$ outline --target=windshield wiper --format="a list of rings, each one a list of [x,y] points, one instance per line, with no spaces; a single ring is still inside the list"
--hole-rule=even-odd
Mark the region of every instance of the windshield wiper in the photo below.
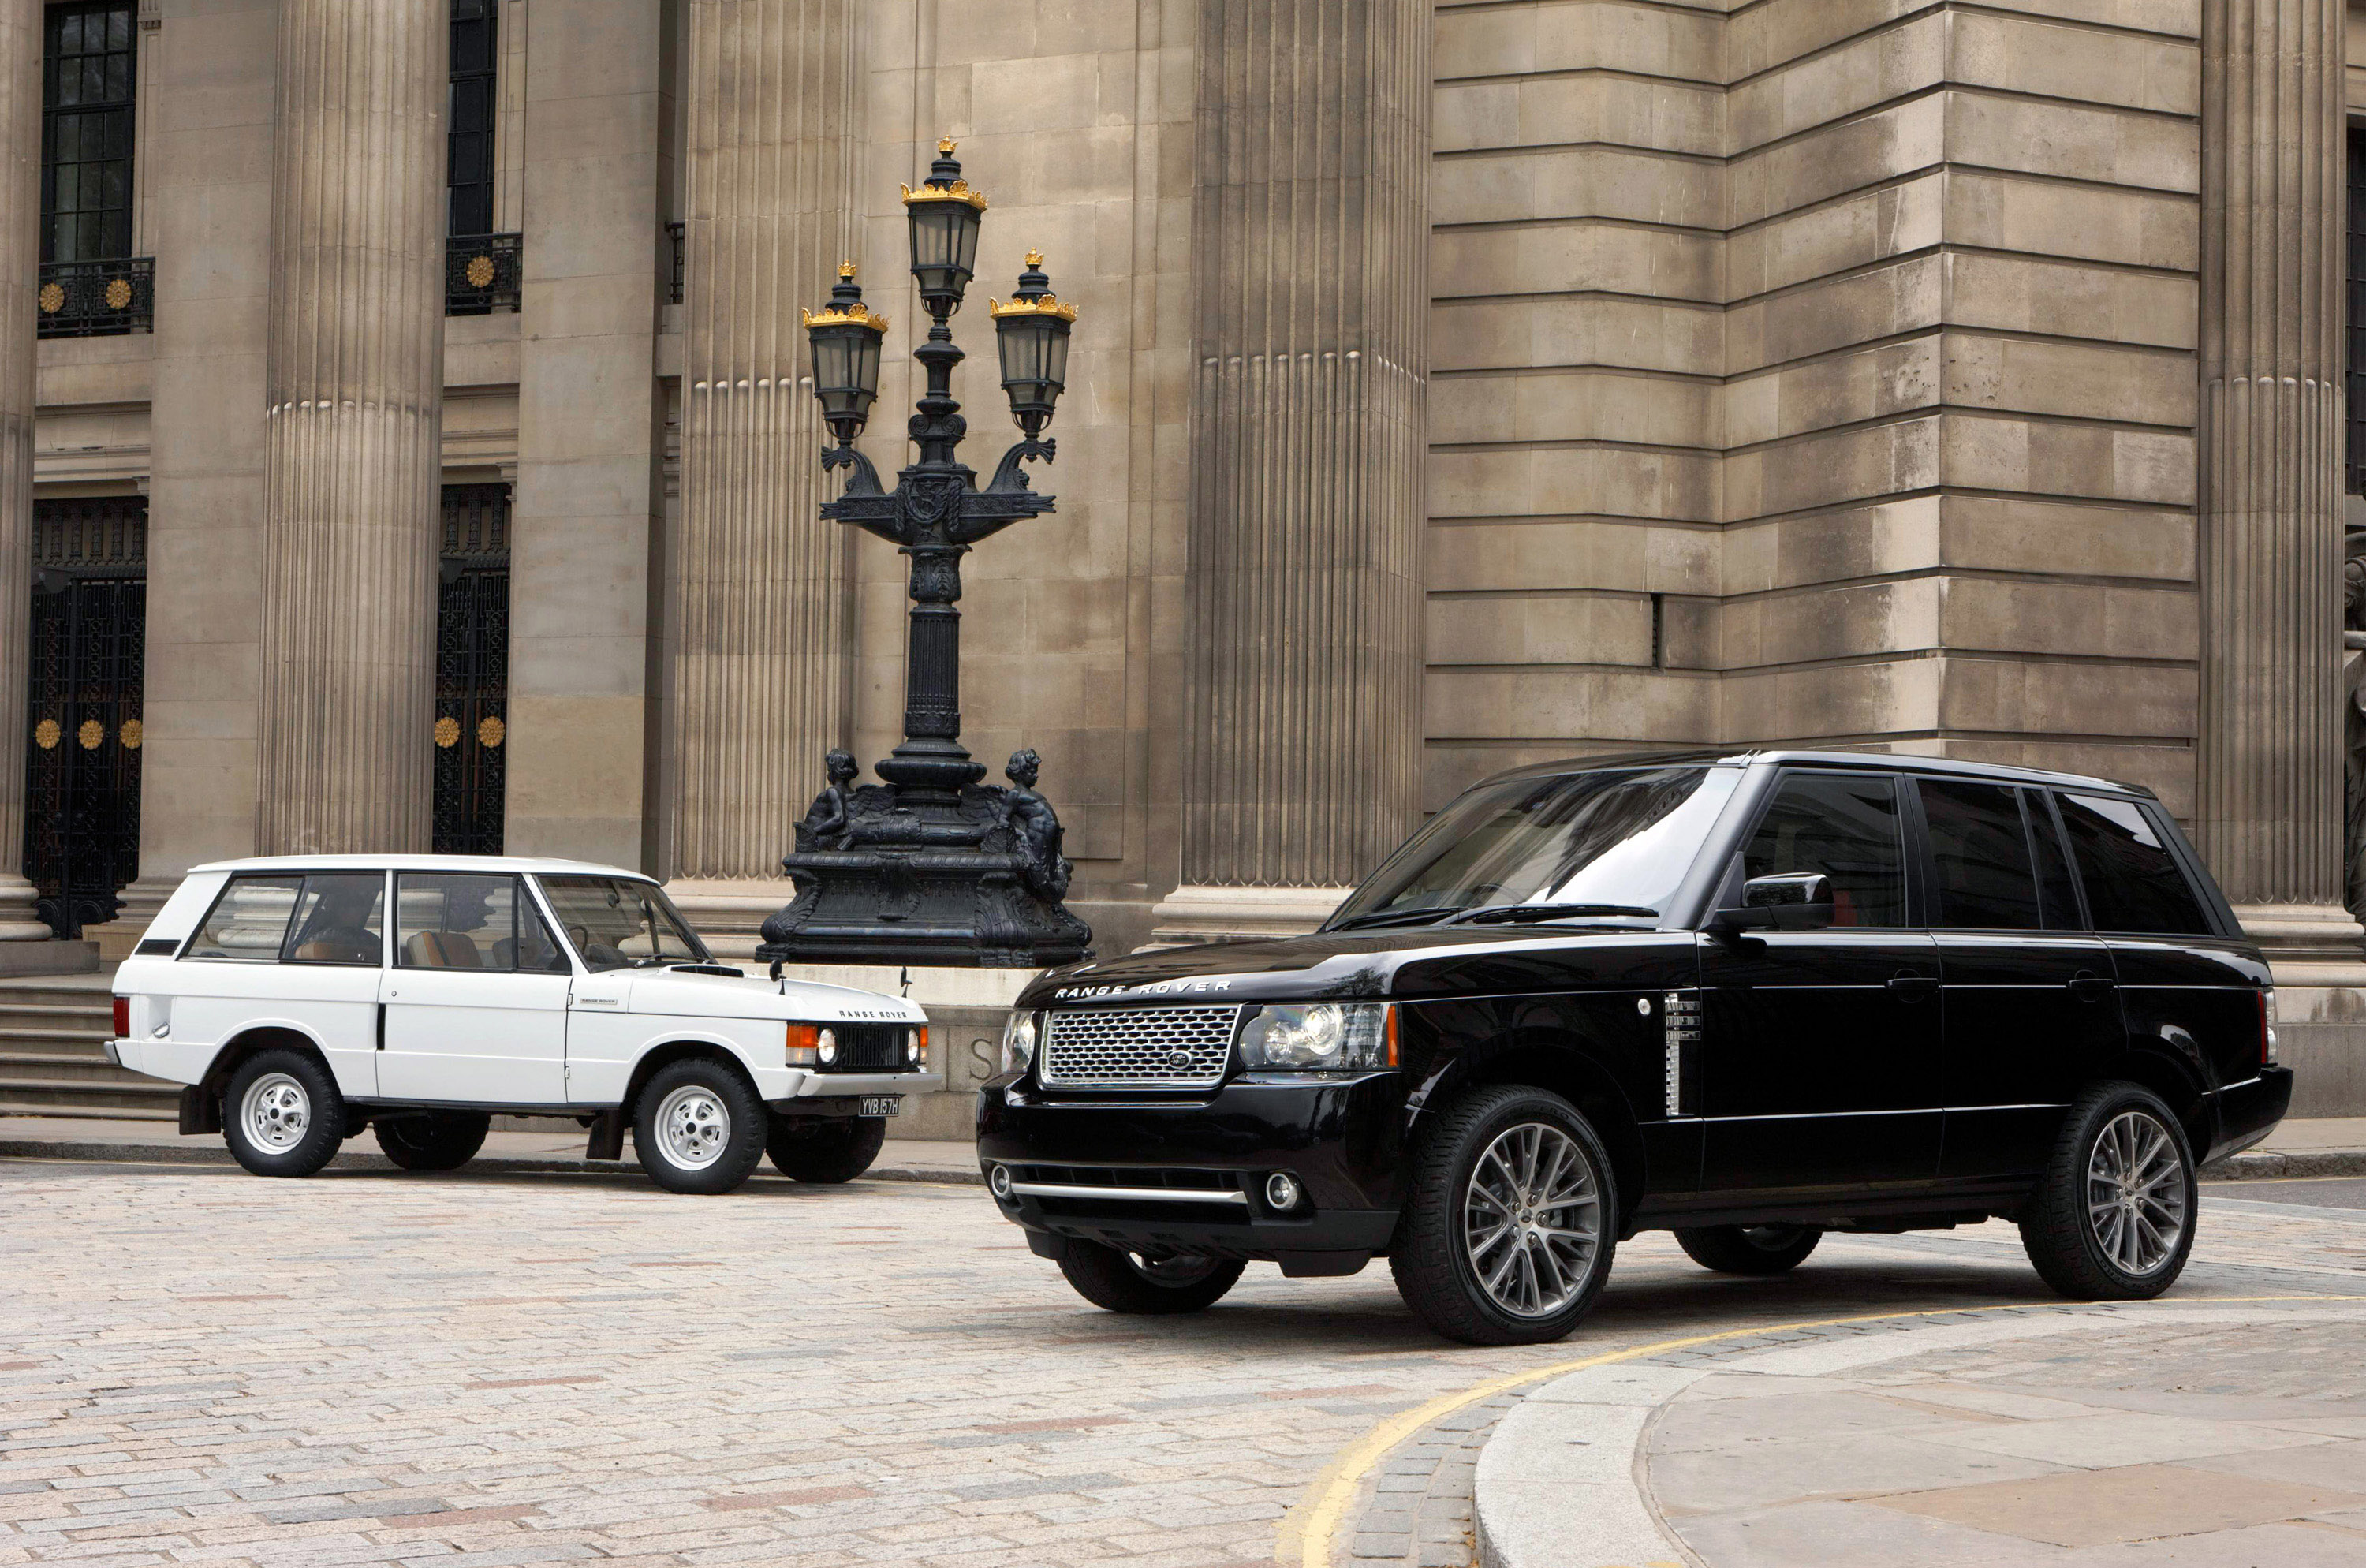
[[[1457,913],[1458,906],[1432,906],[1403,909],[1374,911],[1334,921],[1324,929],[1333,931],[1429,920]]]
[[[1504,923],[1547,920],[1583,916],[1659,917],[1660,910],[1638,906],[1606,904],[1535,903],[1483,907],[1461,911],[1447,919],[1444,924]]]

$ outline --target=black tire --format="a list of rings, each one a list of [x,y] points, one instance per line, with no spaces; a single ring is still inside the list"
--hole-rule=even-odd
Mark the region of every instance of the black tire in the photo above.
[[[781,1174],[804,1183],[840,1184],[862,1176],[876,1159],[885,1141],[886,1118],[844,1118],[796,1117],[774,1113],[765,1148],[772,1162]]]
[[[1239,1260],[1189,1256],[1150,1260],[1102,1244],[1071,1239],[1058,1267],[1072,1287],[1091,1303],[1111,1312],[1158,1314],[1188,1314],[1204,1310],[1226,1294],[1239,1280],[1246,1265]]]
[[[332,1077],[316,1056],[294,1049],[270,1049],[254,1055],[231,1073],[225,1089],[221,1118],[225,1141],[239,1164],[254,1174],[279,1177],[307,1177],[325,1167],[343,1143],[346,1108]]]
[[[2046,1168],[2019,1222],[2024,1249],[2040,1276],[2058,1293],[2080,1300],[2142,1300],[2158,1296],[2180,1277],[2193,1243],[2198,1197],[2195,1165],[2188,1140],[2173,1111],[2156,1094],[2132,1082],[2110,1082],[2090,1088],[2072,1103]],[[2135,1179],[2124,1187],[2111,1171],[2135,1154]]]
[[[663,1189],[681,1193],[718,1194],[736,1190],[750,1177],[763,1154],[770,1113],[747,1080],[730,1067],[712,1059],[694,1058],[671,1063],[653,1075],[638,1096],[634,1119],[636,1154],[645,1171]]]
[[[1823,1232],[1818,1227],[1779,1224],[1677,1228],[1673,1234],[1684,1252],[1696,1263],[1714,1271],[1750,1276],[1770,1276],[1788,1272],[1814,1252]]]
[[[372,1127],[381,1150],[396,1165],[409,1171],[449,1171],[464,1166],[479,1151],[488,1135],[490,1117],[488,1113],[453,1111],[402,1115],[375,1121]]]
[[[1409,1191],[1390,1264],[1402,1299],[1436,1332],[1450,1339],[1479,1345],[1548,1343],[1565,1337],[1590,1311],[1612,1269],[1618,1213],[1614,1172],[1603,1143],[1582,1112],[1560,1095],[1515,1084],[1476,1089],[1441,1109],[1414,1152]],[[1499,1257],[1511,1272],[1501,1287],[1516,1297],[1524,1269],[1536,1311],[1515,1310],[1492,1290],[1473,1255],[1475,1227],[1465,1216],[1490,1212],[1470,1201],[1475,1175],[1500,1141],[1528,1127],[1541,1130],[1537,1144],[1548,1146],[1552,1133],[1588,1167],[1563,1179],[1532,1171],[1531,1179],[1554,1185],[1530,1197],[1572,1194],[1567,1203],[1505,1208],[1495,1246],[1509,1246],[1510,1253],[1478,1245],[1490,1268]],[[1592,1233],[1583,1245],[1543,1239],[1542,1232],[1571,1237],[1590,1224]],[[1575,1276],[1563,1267],[1560,1247],[1568,1247]],[[1561,1227],[1542,1224],[1555,1213],[1567,1217]],[[1505,1177],[1515,1175],[1507,1165],[1489,1168]],[[1566,1298],[1546,1300],[1548,1289]],[[1516,1201],[1517,1186],[1504,1189]]]

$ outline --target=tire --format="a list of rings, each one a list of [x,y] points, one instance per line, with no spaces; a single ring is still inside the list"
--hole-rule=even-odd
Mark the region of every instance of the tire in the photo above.
[[[325,1167],[343,1143],[346,1111],[342,1096],[327,1068],[309,1053],[289,1049],[271,1049],[254,1055],[232,1072],[225,1089],[222,1121],[225,1141],[239,1164],[255,1175],[306,1178]]]
[[[681,1060],[659,1069],[644,1087],[637,1100],[634,1121],[636,1153],[645,1171],[663,1189],[680,1193],[721,1194],[741,1186],[753,1172],[763,1153],[769,1123],[769,1111],[747,1081],[729,1066],[708,1058]]]
[[[1131,1314],[1172,1314],[1200,1312],[1224,1296],[1239,1280],[1245,1267],[1243,1261],[1202,1257],[1177,1257],[1152,1260],[1101,1244],[1071,1239],[1057,1266],[1071,1285],[1087,1301],[1108,1311]]]
[[[1618,1211],[1614,1175],[1606,1149],[1583,1114],[1561,1096],[1523,1086],[1496,1086],[1473,1090],[1446,1105],[1414,1152],[1408,1198],[1390,1262],[1401,1297],[1432,1329],[1447,1338],[1476,1345],[1549,1343],[1564,1337],[1590,1311],[1612,1269]],[[1519,1203],[1519,1195],[1540,1193],[1520,1182],[1551,1183],[1541,1194],[1566,1200],[1552,1206]],[[1558,1214],[1561,1225],[1542,1223]]]
[[[1773,1276],[1789,1271],[1813,1253],[1823,1234],[1820,1228],[1785,1224],[1729,1225],[1676,1229],[1673,1234],[1682,1248],[1695,1262],[1710,1270],[1746,1276]]]
[[[774,1114],[764,1150],[780,1174],[802,1182],[832,1184],[847,1182],[862,1175],[875,1160],[885,1140],[886,1118],[804,1118]]]
[[[490,1114],[472,1112],[433,1112],[377,1120],[372,1125],[377,1143],[388,1157],[402,1169],[417,1171],[449,1171],[464,1166],[479,1151],[489,1133]]]
[[[2158,1296],[2180,1275],[2192,1246],[2198,1198],[2195,1161],[2177,1117],[2155,1093],[2131,1082],[2109,1082],[2090,1088],[2070,1106],[2045,1169],[2019,1222],[2024,1249],[2040,1276],[2061,1295],[2082,1300],[2142,1300]],[[2118,1172],[2133,1165],[2133,1179],[2124,1186]]]

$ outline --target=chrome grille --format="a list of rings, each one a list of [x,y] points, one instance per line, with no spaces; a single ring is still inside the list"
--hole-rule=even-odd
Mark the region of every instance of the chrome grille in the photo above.
[[[1046,1013],[1046,1032],[1038,1075],[1045,1084],[1101,1087],[1207,1088],[1220,1083],[1228,1059],[1239,1009],[1227,1007],[1093,1009]]]

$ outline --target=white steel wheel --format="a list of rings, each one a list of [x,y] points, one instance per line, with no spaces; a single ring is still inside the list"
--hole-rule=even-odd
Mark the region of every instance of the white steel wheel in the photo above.
[[[2143,1109],[2130,1109],[2114,1115],[2098,1134],[2090,1155],[2086,1182],[2087,1221],[2098,1250],[2123,1273],[2140,1278],[2162,1269],[2177,1256],[2189,1221],[2183,1161],[2179,1142],[2157,1118]]]
[[[722,1161],[731,1144],[732,1114],[718,1093],[705,1085],[693,1084],[674,1089],[660,1101],[654,1120],[665,1159],[685,1171],[703,1171]]]
[[[312,1123],[311,1100],[304,1086],[286,1072],[270,1072],[259,1077],[246,1087],[238,1112],[247,1136],[261,1149],[282,1154],[301,1145]]]
[[[1462,1242],[1474,1275],[1497,1308],[1520,1320],[1549,1318],[1570,1307],[1590,1281],[1602,1238],[1603,1216],[1598,1179],[1586,1152],[1563,1129],[1543,1122],[1523,1122],[1501,1132],[1471,1168],[1462,1204]]]

